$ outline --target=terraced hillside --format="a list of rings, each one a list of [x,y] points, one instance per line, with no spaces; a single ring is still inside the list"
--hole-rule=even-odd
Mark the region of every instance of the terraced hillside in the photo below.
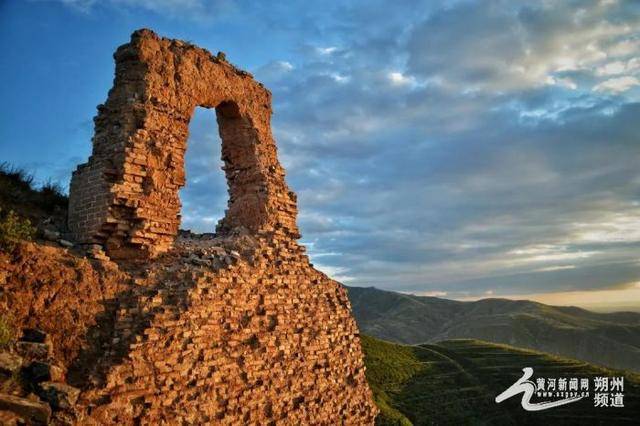
[[[640,313],[629,312],[607,313],[597,313],[574,307],[551,306],[526,300],[486,299],[472,302],[464,302],[432,297],[410,295],[370,288],[348,287],[349,295],[355,317],[362,332],[378,338],[400,343],[411,344],[428,343],[461,338],[477,339],[520,347],[573,358],[608,367],[625,369],[640,372]]]
[[[362,336],[368,379],[381,412],[376,422],[380,425],[535,425],[541,424],[592,425],[638,424],[640,417],[640,375],[601,368],[583,362],[516,348],[474,340],[455,340],[417,346],[402,345],[383,341],[367,336]],[[590,378],[590,395],[582,400],[560,407],[534,412],[525,411],[521,405],[521,393],[497,405],[494,398],[522,376],[522,367],[532,367],[534,371],[533,382],[537,378]],[[613,377],[624,375],[624,408],[606,407],[594,407],[593,392],[593,378],[597,376]],[[534,396],[531,403],[541,401]]]

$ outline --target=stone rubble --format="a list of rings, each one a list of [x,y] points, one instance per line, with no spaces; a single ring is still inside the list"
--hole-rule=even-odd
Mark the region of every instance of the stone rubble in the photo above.
[[[41,330],[30,328],[25,328],[21,338],[0,352],[0,424],[51,424],[74,424],[77,418],[75,406],[80,390],[65,383],[64,368],[54,364],[52,342],[48,335]]]
[[[74,245],[74,243],[70,241],[64,239],[60,239],[56,242],[62,246],[68,248],[72,248]]]
[[[7,377],[11,377],[19,371],[22,366],[23,362],[23,358],[19,355],[8,352],[0,352],[0,375]]]
[[[43,238],[49,241],[55,241],[59,240],[61,236],[60,232],[51,230],[46,228],[42,230],[42,234]]]
[[[0,413],[3,411],[7,411],[14,414],[17,417],[11,416],[7,416],[6,419],[17,419],[15,424],[19,424],[18,419],[31,422],[36,425],[43,424],[48,424],[51,416],[51,409],[49,405],[39,401],[35,401],[25,398],[18,397],[13,395],[5,394],[0,393]],[[0,416],[1,421],[6,416]]]
[[[47,401],[53,409],[62,410],[72,410],[77,400],[80,393],[80,390],[64,383],[52,381],[41,382],[40,385],[39,396],[45,401]]]

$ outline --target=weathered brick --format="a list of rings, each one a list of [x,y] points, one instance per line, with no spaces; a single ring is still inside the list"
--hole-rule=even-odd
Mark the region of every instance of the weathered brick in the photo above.
[[[146,259],[147,278],[136,278],[132,293],[115,301],[115,324],[104,353],[94,368],[107,376],[85,389],[80,400],[92,408],[87,417],[100,424],[180,424],[185,423],[262,424],[277,420],[289,424],[372,424],[377,411],[365,379],[357,327],[352,317],[344,287],[312,268],[298,240],[296,196],[286,184],[270,128],[271,93],[248,74],[204,50],[183,42],[162,38],[147,30],[135,31],[130,42],[116,50],[116,79],[105,104],[98,107],[92,156],[74,171],[71,182],[69,226],[78,242],[102,244],[110,257]],[[181,255],[156,256],[172,249],[180,223],[179,188],[185,184],[184,159],[189,121],[196,106],[215,108],[222,142],[222,157],[229,190],[228,207],[216,230],[216,242],[209,247],[212,258],[200,258],[195,248]],[[124,351],[126,355],[115,359],[111,355]]]

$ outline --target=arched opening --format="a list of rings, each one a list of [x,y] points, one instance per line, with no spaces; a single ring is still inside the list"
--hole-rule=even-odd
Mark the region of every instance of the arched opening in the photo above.
[[[185,185],[181,188],[179,195],[181,203],[180,220],[180,229],[182,234],[188,231],[197,234],[203,234],[214,233],[218,222],[224,215],[228,198],[227,184],[222,167],[224,164],[221,157],[222,143],[219,132],[215,110],[197,106],[189,124],[189,133],[185,155]]]

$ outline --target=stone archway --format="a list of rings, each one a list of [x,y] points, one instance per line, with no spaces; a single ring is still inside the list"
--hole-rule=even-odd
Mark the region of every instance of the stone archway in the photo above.
[[[87,163],[80,165],[73,174],[70,187],[69,227],[75,240],[83,244],[102,244],[113,258],[138,258],[151,257],[170,248],[177,233],[180,222],[180,203],[178,191],[185,184],[184,161],[189,122],[196,106],[215,108],[222,144],[222,155],[229,192],[228,208],[216,231],[223,234],[241,226],[255,235],[277,231],[293,239],[299,238],[296,222],[296,195],[288,189],[284,179],[284,170],[278,162],[276,148],[270,129],[271,93],[249,74],[236,68],[221,57],[215,57],[205,50],[181,41],[161,38],[147,29],[134,32],[130,43],[122,46],[115,53],[116,75],[106,103],[98,107],[92,153]]]

